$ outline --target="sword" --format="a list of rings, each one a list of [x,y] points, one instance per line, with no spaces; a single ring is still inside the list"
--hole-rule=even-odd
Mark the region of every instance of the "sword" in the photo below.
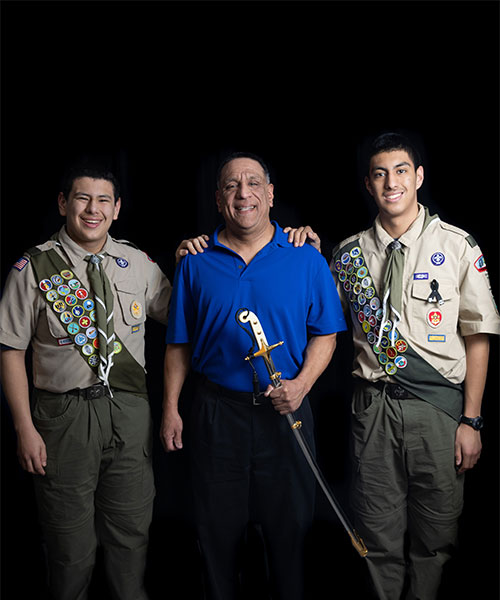
[[[302,422],[296,419],[293,413],[287,413],[286,418],[298,444],[316,479],[345,530],[348,534],[354,547],[361,557],[365,557],[368,551],[364,542],[352,525],[336,499],[325,478],[301,430]],[[277,371],[270,355],[271,351],[277,347],[283,345],[284,341],[269,345],[258,317],[251,311],[245,308],[240,308],[236,314],[236,320],[238,324],[249,324],[252,331],[251,335],[245,327],[241,326],[255,341],[245,360],[250,361],[257,357],[263,357],[272,385],[276,388],[281,387],[281,372]],[[258,350],[253,352],[256,343]]]

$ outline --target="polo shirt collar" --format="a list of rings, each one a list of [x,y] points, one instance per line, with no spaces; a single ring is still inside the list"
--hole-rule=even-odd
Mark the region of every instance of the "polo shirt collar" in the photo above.
[[[283,232],[283,230],[276,221],[271,221],[275,229],[274,234],[272,240],[265,246],[277,246],[284,247],[288,246],[288,235]],[[221,231],[226,225],[222,224],[218,226],[214,233],[211,241],[213,247],[220,247],[226,249],[230,249],[219,241],[218,237]]]

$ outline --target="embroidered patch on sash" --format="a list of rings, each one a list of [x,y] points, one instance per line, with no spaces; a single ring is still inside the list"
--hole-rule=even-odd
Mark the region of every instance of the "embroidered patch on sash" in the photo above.
[[[394,375],[398,370],[406,367],[408,362],[406,357],[401,356],[408,348],[407,342],[401,338],[398,331],[394,330],[394,336],[391,341],[392,322],[388,320],[382,324],[383,312],[381,306],[381,300],[376,294],[375,288],[360,247],[356,246],[349,252],[344,252],[334,264],[334,269],[354,312],[367,340],[370,345],[380,364],[388,375]],[[379,336],[381,328],[386,335]],[[376,343],[380,337],[380,345]]]

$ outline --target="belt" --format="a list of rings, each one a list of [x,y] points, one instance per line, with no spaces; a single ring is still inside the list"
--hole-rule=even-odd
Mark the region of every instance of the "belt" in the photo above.
[[[374,386],[388,395],[391,399],[403,400],[411,398],[415,398],[415,396],[409,392],[404,388],[398,384],[392,383],[388,383],[380,381],[375,382],[371,382],[368,384]]]
[[[209,380],[205,376],[200,376],[199,381],[200,385],[225,397],[235,402],[257,406],[269,403],[269,398],[264,396],[263,393],[257,395],[251,392],[242,392],[229,389],[222,386]]]
[[[106,386],[100,383],[83,389],[77,388],[68,391],[67,393],[81,397],[87,400],[91,400],[100,398],[106,395],[108,391]]]

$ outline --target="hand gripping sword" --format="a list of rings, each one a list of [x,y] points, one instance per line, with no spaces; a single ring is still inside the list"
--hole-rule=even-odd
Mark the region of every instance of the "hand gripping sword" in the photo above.
[[[362,558],[368,553],[365,543],[351,524],[336,499],[319,467],[315,458],[301,430],[302,425],[301,421],[296,419],[293,413],[287,413],[286,417],[292,431],[316,479],[341,523],[348,534],[354,547]],[[277,371],[270,355],[271,351],[285,342],[281,341],[273,345],[269,345],[260,322],[256,315],[245,307],[236,312],[236,322],[243,324],[249,324],[252,331],[251,335],[245,327],[242,328],[256,341],[245,360],[250,361],[254,358],[261,357],[263,358],[273,386],[277,388],[281,387],[281,372]],[[258,350],[253,352],[256,342]]]

